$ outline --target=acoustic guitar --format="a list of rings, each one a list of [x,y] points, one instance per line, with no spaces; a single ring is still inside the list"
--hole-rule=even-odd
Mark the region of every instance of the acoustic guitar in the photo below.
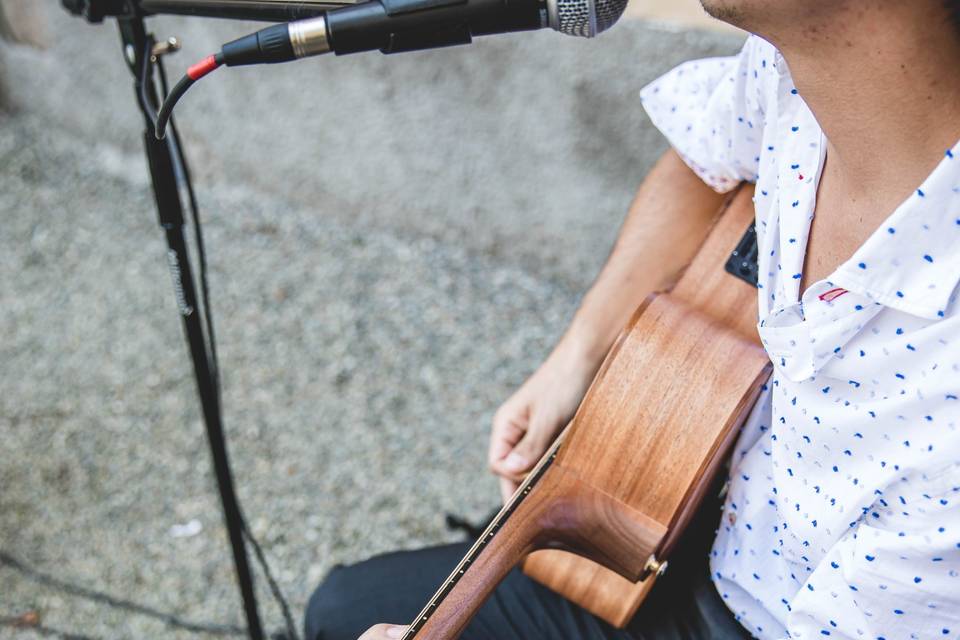
[[[633,615],[655,581],[723,463],[771,368],[756,332],[756,288],[724,268],[753,216],[752,187],[745,186],[728,199],[707,239],[679,281],[669,292],[651,295],[636,312],[611,349],[569,425],[422,610],[405,635],[404,640],[452,640],[459,637],[481,605],[510,570],[522,562],[527,574],[616,626],[623,626]]]

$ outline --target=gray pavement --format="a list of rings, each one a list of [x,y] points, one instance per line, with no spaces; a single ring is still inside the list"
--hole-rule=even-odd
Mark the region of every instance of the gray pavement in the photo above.
[[[223,362],[226,421],[241,498],[298,618],[311,589],[331,566],[387,550],[450,540],[442,518],[448,510],[478,518],[496,502],[495,484],[483,471],[486,434],[492,411],[547,353],[606,253],[635,186],[663,146],[639,109],[635,93],[643,83],[681,59],[733,51],[739,39],[724,34],[672,33],[627,22],[593,43],[546,33],[486,39],[468,48],[388,57],[330,58],[262,70],[221,71],[194,88],[178,113],[194,166],[206,224],[212,288]],[[139,126],[113,28],[88,26],[51,9],[52,49],[0,48],[8,104],[0,125],[0,618],[37,610],[49,632],[101,638],[190,638],[185,622],[233,626],[242,624],[193,387],[139,146]],[[156,33],[185,37],[189,51],[169,63],[178,70],[205,50],[251,25],[161,19]],[[75,591],[93,590],[149,610],[134,611]],[[0,637],[41,638],[41,633],[0,625]],[[268,627],[278,630],[282,620],[264,592]]]

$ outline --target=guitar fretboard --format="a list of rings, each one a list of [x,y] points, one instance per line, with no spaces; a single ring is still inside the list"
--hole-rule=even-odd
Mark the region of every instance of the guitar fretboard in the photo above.
[[[511,499],[497,515],[480,537],[430,600],[411,625],[401,640],[413,640],[439,605],[449,594],[501,528],[503,524],[529,494],[532,489],[556,457],[562,439],[562,435],[553,445],[548,455],[541,459],[537,466],[528,476]]]

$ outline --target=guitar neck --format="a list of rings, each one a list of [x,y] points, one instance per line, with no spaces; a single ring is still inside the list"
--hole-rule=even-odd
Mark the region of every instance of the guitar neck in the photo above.
[[[563,437],[563,433],[528,475],[510,500],[492,521],[419,614],[404,636],[402,640],[445,640],[458,637],[489,594],[512,567],[516,565],[530,550],[537,532],[536,527],[526,526],[512,527],[509,533],[498,536],[508,519],[520,511],[533,488],[556,458]],[[457,590],[470,595],[471,599],[456,596]]]

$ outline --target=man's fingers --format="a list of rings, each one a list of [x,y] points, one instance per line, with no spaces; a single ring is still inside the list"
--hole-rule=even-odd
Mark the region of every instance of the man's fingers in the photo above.
[[[499,427],[495,426],[491,434],[488,456],[488,464],[492,465],[503,460],[523,437],[524,433],[523,429],[513,423],[507,423]]]
[[[559,421],[553,418],[544,418],[536,416],[536,422],[531,424],[522,438],[502,460],[493,461],[490,465],[491,470],[498,475],[519,482],[535,465],[549,447],[556,434]]]
[[[494,418],[488,454],[488,463],[491,467],[506,457],[517,443],[521,441],[526,431],[525,415],[510,409],[507,404],[497,412]]]
[[[555,435],[558,421],[551,417],[549,418],[539,418],[535,423],[531,424],[524,436],[504,459],[501,467],[514,475],[520,475],[528,473],[549,447]]]
[[[494,473],[502,478],[506,478],[515,482],[521,480],[533,465],[535,461],[521,454],[511,451],[504,459],[493,462],[489,467]]]

